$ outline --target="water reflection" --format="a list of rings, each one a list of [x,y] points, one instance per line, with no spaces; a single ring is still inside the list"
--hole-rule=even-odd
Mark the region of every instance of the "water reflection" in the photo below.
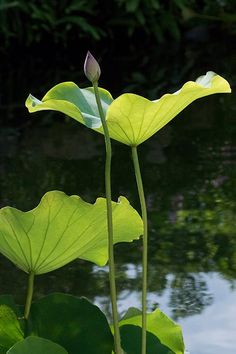
[[[170,286],[172,290],[169,302],[169,306],[172,310],[173,316],[172,316],[176,321],[181,317],[186,317],[194,315],[202,312],[206,306],[211,305],[213,301],[213,295],[208,292],[208,288],[206,282],[204,278],[200,273],[194,274],[183,274],[179,273],[181,274],[177,274],[171,283]]]

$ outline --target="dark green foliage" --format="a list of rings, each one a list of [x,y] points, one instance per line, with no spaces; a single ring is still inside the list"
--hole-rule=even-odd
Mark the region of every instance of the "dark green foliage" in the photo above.
[[[46,40],[52,43],[57,43],[64,46],[82,39],[95,41],[99,41],[104,38],[116,39],[119,33],[119,38],[123,36],[132,38],[141,34],[159,42],[171,39],[179,40],[184,30],[196,28],[200,25],[210,25],[215,24],[217,28],[228,28],[230,33],[235,33],[236,13],[236,4],[234,0],[224,1],[204,0],[200,1],[174,0],[165,1],[157,0],[127,0],[104,1],[92,0],[88,1],[82,0],[46,0],[42,2],[35,0],[30,1],[24,0],[1,0],[0,5],[1,41],[8,47],[13,39],[20,43],[28,45]]]
[[[84,298],[78,298],[71,295],[61,294],[57,293],[57,294],[48,295],[32,305],[30,321],[32,325],[31,333],[50,340],[61,345],[67,350],[69,354],[78,354],[80,348],[86,348],[85,350],[86,354],[110,354],[113,347],[113,338],[108,323],[104,314],[100,311],[98,307],[94,305]]]
[[[18,341],[23,339],[23,333],[21,329],[20,324],[18,320],[16,315],[12,309],[6,305],[0,305],[0,346],[7,349],[11,347],[13,345]]]
[[[7,0],[2,0],[0,7],[1,36],[8,46],[13,38],[20,42],[28,45],[42,41],[47,37],[51,37],[51,41],[63,45],[72,35],[74,39],[78,38],[89,37],[99,40],[103,33],[101,29],[94,22],[97,3],[96,0],[87,1],[63,0],[59,2],[55,0],[46,0],[42,2],[35,0],[30,1],[24,0],[10,2]]]
[[[55,353],[64,353],[63,349],[51,342],[57,343],[66,349],[69,354],[78,354],[79,348],[84,348],[86,354],[111,354],[113,347],[113,337],[105,315],[100,311],[98,307],[89,302],[86,298],[80,298],[70,295],[55,293],[43,298],[33,304],[29,321],[23,330],[22,324],[25,322],[20,314],[20,307],[16,305],[12,296],[4,295],[0,296],[0,354],[6,353],[6,351],[16,343],[31,335],[41,337],[38,341],[33,338],[26,340],[12,349],[12,353],[24,353],[33,352],[33,348],[41,349],[45,346],[45,352],[48,347],[52,346],[51,350],[55,350]],[[45,342],[42,338],[49,340]]]
[[[139,354],[141,351],[141,328],[137,326],[130,325],[126,325],[121,327],[121,338],[122,346],[126,353],[129,354]],[[149,332],[147,332],[147,354],[174,354],[174,352],[170,350],[167,346],[163,345],[157,337],[153,334]]]
[[[63,348],[57,344],[45,339],[37,337],[32,336],[30,337],[29,337],[24,340],[18,342],[6,353],[13,354],[33,354],[31,353],[38,354],[46,353],[55,354],[68,354],[68,352]]]
[[[5,354],[9,348],[13,346],[17,342],[24,339],[24,328],[22,320],[20,320],[20,313],[18,308],[14,301],[13,296],[9,295],[1,295],[0,298],[0,354]]]

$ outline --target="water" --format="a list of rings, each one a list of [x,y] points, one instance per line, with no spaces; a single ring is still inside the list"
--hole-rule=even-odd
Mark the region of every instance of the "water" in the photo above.
[[[236,240],[235,231],[236,189],[235,101],[233,95],[217,95],[199,100],[189,107],[172,122],[139,147],[149,214],[150,242],[148,309],[152,310],[157,306],[182,325],[187,349],[192,354],[234,354],[236,349],[235,333],[236,297]],[[1,206],[10,205],[26,210],[35,207],[43,194],[49,190],[62,190],[69,194],[77,194],[92,203],[99,196],[104,196],[103,168],[104,158],[103,137],[79,125],[72,120],[65,120],[61,115],[51,112],[40,113],[29,118],[27,113],[21,105],[29,90],[35,94],[45,92],[45,87],[39,87],[29,81],[30,74],[21,91],[14,90],[12,81],[12,103],[10,104],[9,89],[7,95],[3,93],[1,110],[2,124],[0,135],[0,173]],[[61,291],[85,296],[94,301],[110,316],[109,291],[107,267],[101,268],[84,261],[76,261],[58,270],[36,278],[35,299],[53,291]],[[141,307],[141,266],[140,262],[142,245],[140,241],[131,244],[117,245],[115,249],[117,266],[117,279],[119,311],[121,315],[131,306]],[[114,142],[113,179],[113,199],[117,199],[119,195],[125,195],[138,210],[139,206],[129,148]],[[0,293],[13,293],[19,303],[23,303],[26,286],[26,275],[0,256]],[[176,89],[183,83],[182,77],[172,76],[165,81],[165,87]],[[58,81],[44,79],[48,89],[55,83],[66,79],[66,72],[60,72]],[[148,97],[156,95],[149,84],[145,82]],[[44,80],[39,70],[36,75],[40,83]],[[68,80],[72,79],[69,71]]]

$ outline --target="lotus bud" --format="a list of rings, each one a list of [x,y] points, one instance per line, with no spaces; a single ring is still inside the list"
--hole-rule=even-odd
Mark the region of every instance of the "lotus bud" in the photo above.
[[[101,74],[101,70],[99,65],[97,61],[89,51],[88,50],[87,55],[84,64],[84,72],[89,81],[90,81],[93,83],[98,81]]]

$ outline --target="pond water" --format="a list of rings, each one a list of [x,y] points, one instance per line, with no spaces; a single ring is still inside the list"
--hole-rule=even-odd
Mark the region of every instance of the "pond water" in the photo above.
[[[236,354],[236,237],[235,233],[236,191],[236,145],[235,141],[236,125],[235,117],[236,103],[233,95],[216,95],[197,101],[180,114],[177,118],[139,148],[148,207],[150,236],[149,261],[148,306],[150,311],[157,306],[182,325],[187,348],[191,354]],[[26,210],[35,207],[43,194],[49,190],[62,190],[68,194],[77,194],[91,203],[99,196],[104,196],[103,172],[104,166],[104,156],[103,137],[54,112],[44,112],[30,117],[22,105],[29,91],[39,96],[54,84],[66,79],[66,73],[60,70],[60,75],[49,82],[49,74],[45,75],[44,86],[39,88],[29,74],[27,81],[20,76],[13,79],[8,86],[22,84],[22,90],[2,92],[0,144],[0,173],[1,206],[10,205]],[[58,270],[36,278],[35,299],[55,290],[85,296],[94,301],[110,316],[108,267],[100,268],[84,261],[76,261]],[[142,245],[139,241],[131,244],[124,244],[115,246],[119,308],[121,316],[131,306],[141,307],[141,266],[140,261]],[[113,182],[113,200],[124,194],[139,211],[139,206],[129,148],[114,142],[112,178]],[[26,276],[1,255],[0,260],[0,293],[13,293],[19,303],[23,302],[26,289]],[[144,82],[148,97],[152,97],[167,88],[171,91],[182,85],[188,73],[190,79],[196,78],[189,68],[182,76],[168,79],[155,91],[152,85]],[[216,69],[230,80],[230,72],[219,65]],[[40,84],[44,81],[40,70],[36,75]],[[133,90],[139,92],[136,78]],[[73,66],[67,78],[72,79]],[[126,91],[130,88],[130,83],[126,82]],[[116,94],[120,86],[113,86]]]

